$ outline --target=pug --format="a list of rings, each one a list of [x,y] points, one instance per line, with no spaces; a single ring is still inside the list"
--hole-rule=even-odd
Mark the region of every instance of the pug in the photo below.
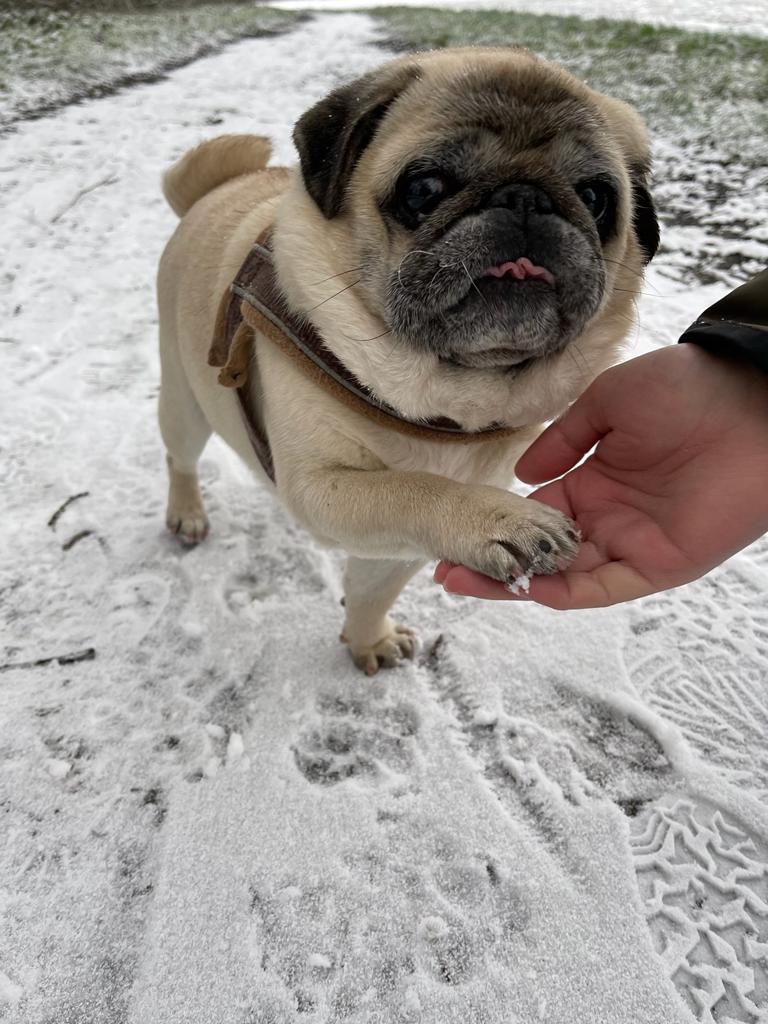
[[[298,168],[268,167],[269,142],[256,136],[223,136],[187,152],[164,176],[164,195],[182,218],[161,259],[158,282],[162,379],[159,416],[170,476],[167,526],[188,543],[203,540],[208,528],[195,467],[212,430],[221,436],[318,542],[347,551],[343,637],[356,664],[369,674],[414,654],[415,635],[387,614],[407,580],[429,559],[448,559],[504,581],[556,571],[576,557],[578,528],[557,510],[510,492],[516,460],[548,419],[556,417],[614,360],[633,323],[633,303],[660,237],[649,189],[650,145],[641,118],[624,103],[597,93],[562,69],[519,47],[472,47],[403,56],[330,93],[298,119],[293,136],[299,156]],[[253,254],[261,266],[252,277],[238,277]]]

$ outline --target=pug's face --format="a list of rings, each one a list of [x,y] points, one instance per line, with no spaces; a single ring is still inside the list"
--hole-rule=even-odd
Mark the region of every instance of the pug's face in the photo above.
[[[518,49],[470,48],[403,58],[332,94],[300,119],[295,133],[306,187],[326,217],[344,221],[359,264],[367,303],[402,342],[449,364],[519,374],[541,360],[562,353],[608,306],[614,290],[636,290],[646,263],[658,246],[658,227],[646,183],[650,155],[641,122],[629,107],[594,93],[562,70]]]

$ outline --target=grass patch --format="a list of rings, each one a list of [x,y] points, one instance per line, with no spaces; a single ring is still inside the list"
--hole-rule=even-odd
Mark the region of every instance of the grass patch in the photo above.
[[[425,8],[379,7],[371,11],[387,34],[387,45],[400,50],[420,49],[473,44],[523,44],[541,56],[556,61],[596,89],[630,102],[646,119],[652,131],[715,145],[728,158],[766,162],[768,145],[768,40],[741,34],[719,34],[653,26],[627,21],[551,16],[509,11],[449,11]]]
[[[295,26],[302,15],[231,0],[197,3],[186,0],[112,0],[106,3],[89,0],[49,3],[40,1],[24,4],[2,0],[0,7],[0,128],[14,121],[46,113],[74,100],[108,94],[125,85],[156,79],[163,74],[240,38],[280,33]]]

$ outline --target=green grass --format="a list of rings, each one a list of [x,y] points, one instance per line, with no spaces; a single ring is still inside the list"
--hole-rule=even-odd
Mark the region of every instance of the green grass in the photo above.
[[[103,95],[132,82],[148,80],[243,37],[279,33],[294,26],[301,16],[255,5],[251,2],[218,2],[196,3],[189,0],[72,0],[62,3],[33,2],[24,4],[0,0],[0,128],[18,119],[43,113],[76,99]]]
[[[541,15],[507,11],[452,12],[426,8],[379,7],[372,12],[386,33],[387,44],[401,50],[420,49],[472,44],[522,44],[542,56],[556,61],[595,88],[630,102],[644,115],[652,131],[699,141],[713,140],[724,155],[768,163],[768,40],[741,34],[719,34],[645,25],[634,22]]]

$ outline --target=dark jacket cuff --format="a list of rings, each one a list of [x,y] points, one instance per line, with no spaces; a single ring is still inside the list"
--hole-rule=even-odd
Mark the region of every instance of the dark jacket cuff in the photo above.
[[[717,355],[745,360],[768,373],[768,269],[766,269],[710,307],[684,332],[678,341],[696,344]]]
[[[693,343],[715,355],[747,361],[768,373],[768,328],[763,328],[725,321],[714,322],[705,320],[699,320],[686,330],[680,338],[678,343]]]

